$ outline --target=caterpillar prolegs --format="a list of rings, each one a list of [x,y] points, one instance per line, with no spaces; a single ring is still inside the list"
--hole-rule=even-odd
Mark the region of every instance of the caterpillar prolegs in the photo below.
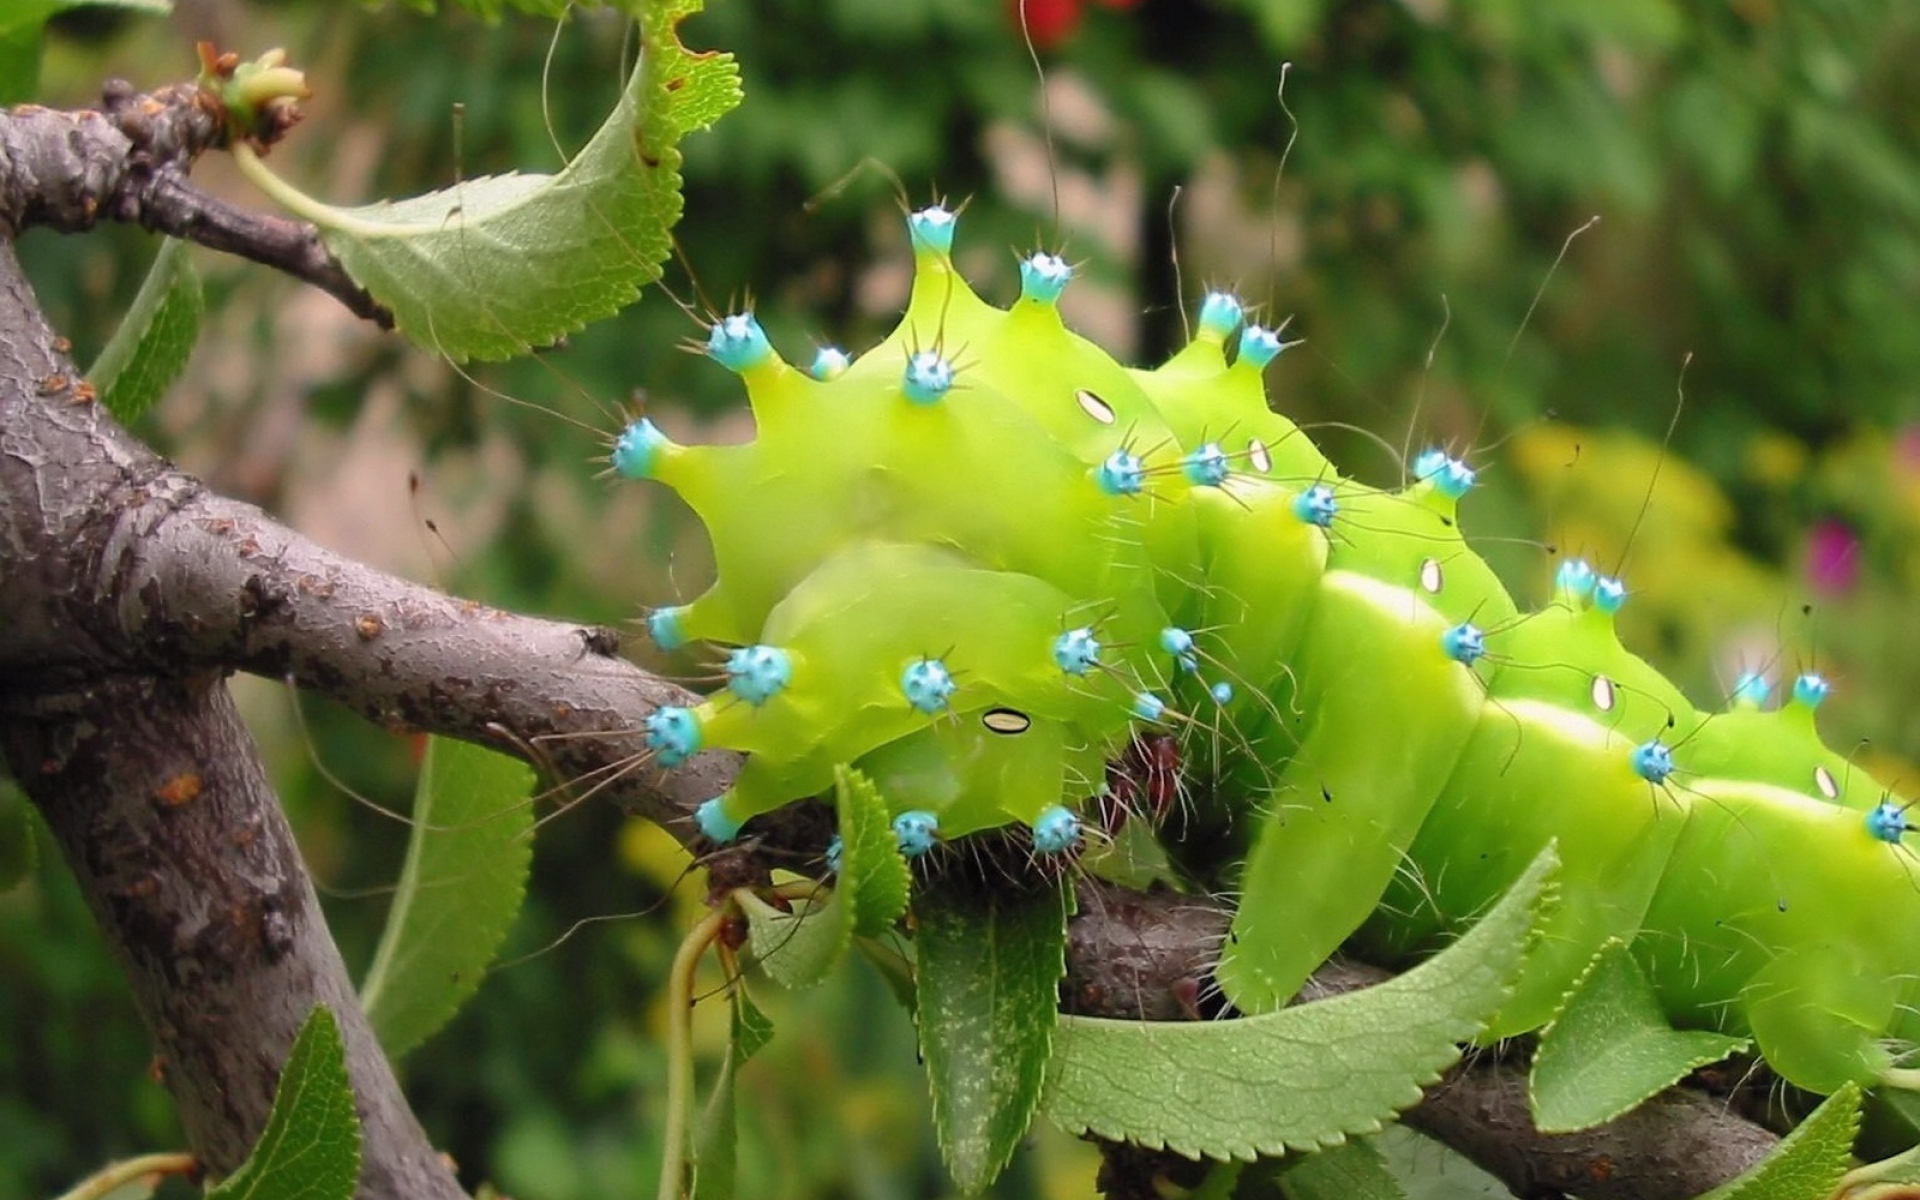
[[[691,604],[656,610],[648,626],[663,648],[701,639],[727,645],[724,686],[696,707],[662,709],[649,720],[649,746],[668,766],[707,745],[750,753],[734,786],[699,809],[701,831],[724,843],[757,814],[829,790],[836,763],[860,766],[889,800],[903,851],[1002,825],[1026,826],[1038,855],[1070,853],[1111,764],[1139,738],[1198,730],[1222,744],[1218,797],[1243,835],[1239,910],[1217,976],[1229,1000],[1249,1012],[1283,1005],[1313,970],[1353,934],[1392,952],[1428,947],[1490,904],[1550,839],[1560,845],[1562,902],[1492,1035],[1538,1029],[1608,939],[1627,939],[1673,1019],[1750,1034],[1782,1077],[1813,1090],[1903,1079],[1883,1042],[1920,1038],[1912,994],[1920,950],[1920,874],[1902,843],[1905,806],[1821,743],[1812,718],[1827,685],[1806,674],[1772,710],[1761,682],[1744,680],[1724,712],[1704,714],[1614,634],[1625,587],[1577,560],[1563,562],[1548,606],[1524,614],[1461,533],[1455,511],[1475,482],[1472,468],[1436,450],[1418,457],[1403,491],[1380,491],[1343,478],[1299,428],[1270,408],[1262,374],[1288,345],[1225,292],[1206,295],[1191,343],[1156,370],[1129,370],[1065,327],[1056,304],[1073,271],[1061,257],[1038,252],[1021,263],[1022,295],[1005,310],[979,299],[953,267],[954,213],[936,205],[909,216],[916,271],[905,316],[890,337],[857,358],[828,348],[804,372],[781,359],[749,312],[714,322],[705,352],[744,380],[758,432],[745,446],[680,446],[643,418],[619,435],[611,459],[623,477],[661,480],[687,500],[709,529],[719,577]]]

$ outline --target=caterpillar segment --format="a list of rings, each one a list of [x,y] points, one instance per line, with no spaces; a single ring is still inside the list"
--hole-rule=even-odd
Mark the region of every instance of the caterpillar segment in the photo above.
[[[1494,665],[1486,701],[1428,821],[1408,851],[1407,870],[1395,880],[1365,935],[1370,945],[1389,954],[1432,945],[1460,930],[1503,893],[1548,842],[1557,842],[1565,902],[1553,910],[1510,1000],[1484,1032],[1490,1040],[1543,1026],[1606,940],[1640,928],[1689,814],[1684,792],[1669,784],[1675,745],[1690,745],[1700,720],[1678,689],[1619,642],[1613,622],[1624,591],[1577,559],[1558,570],[1553,601],[1542,609],[1487,632],[1487,652]]]
[[[893,805],[895,838],[909,856],[970,832],[1024,824],[1039,855],[1070,854],[1083,839],[1082,811],[1109,825],[1130,800],[1162,813],[1194,762],[1212,770],[1206,809],[1188,815],[1170,855],[1189,862],[1197,838],[1233,848],[1240,904],[1216,975],[1227,998],[1246,1012],[1278,1007],[1347,939],[1388,956],[1431,951],[1488,908],[1550,840],[1559,844],[1561,899],[1489,1039],[1541,1028],[1609,938],[1627,938],[1674,1021],[1750,1034],[1789,1082],[1826,1092],[1846,1081],[1920,1086],[1887,1045],[1920,1037],[1920,868],[1904,845],[1907,807],[1821,742],[1813,715],[1827,685],[1807,675],[1771,710],[1763,684],[1743,679],[1726,712],[1703,714],[1614,632],[1625,588],[1581,562],[1563,563],[1550,602],[1524,615],[1462,535],[1456,513],[1474,472],[1441,451],[1420,455],[1407,488],[1386,492],[1343,478],[1297,426],[1270,407],[1262,373],[1291,344],[1221,291],[1204,297],[1192,342],[1155,370],[1127,369],[1065,327],[1058,308],[1072,264],[1043,251],[1020,262],[1021,295],[1003,310],[976,295],[952,264],[955,214],[936,205],[908,217],[916,271],[905,315],[887,339],[858,357],[826,347],[803,372],[781,358],[749,313],[728,315],[710,328],[705,352],[743,380],[757,432],[744,446],[679,446],[643,419],[620,433],[611,456],[621,476],[661,481],[684,497],[709,529],[718,577],[695,601],[653,611],[647,627],[665,649],[705,640],[722,648],[724,684],[696,706],[655,712],[648,745],[667,766],[709,745],[749,752],[736,783],[699,810],[702,832],[724,843],[755,815],[828,790],[836,763],[858,765]]]
[[[1920,1083],[1897,1062],[1888,1041],[1911,1044],[1919,1030],[1913,1017],[1914,965],[1920,963],[1920,877],[1911,851],[1900,846],[1904,810],[1861,770],[1824,746],[1815,728],[1814,713],[1829,688],[1817,675],[1802,675],[1779,708],[1762,712],[1749,688],[1725,713],[1704,723],[1688,750],[1690,815],[1635,946],[1669,1013],[1682,1022],[1751,1034],[1765,1059],[1786,1079],[1814,1091],[1829,1092],[1844,1083]]]

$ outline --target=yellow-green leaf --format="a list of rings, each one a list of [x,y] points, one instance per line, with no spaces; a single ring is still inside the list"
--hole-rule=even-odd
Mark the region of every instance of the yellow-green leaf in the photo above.
[[[394,902],[361,994],[368,1016],[388,1055],[398,1058],[442,1027],[477,988],[519,910],[530,870],[533,772],[519,760],[453,739],[431,738],[416,793],[412,833]]]

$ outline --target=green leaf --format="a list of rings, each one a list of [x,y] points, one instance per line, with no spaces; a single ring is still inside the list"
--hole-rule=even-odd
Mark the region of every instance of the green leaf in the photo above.
[[[38,851],[32,809],[24,793],[12,781],[0,779],[0,895],[16,887],[32,875],[38,864]]]
[[[697,1139],[696,1170],[692,1200],[732,1200],[737,1186],[737,1103],[734,1083],[739,1068],[772,1038],[773,1025],[753,1003],[743,987],[735,985],[732,994],[732,1019],[729,1045]]]
[[[1445,952],[1392,980],[1365,990],[1238,1020],[1152,1023],[1063,1016],[1043,1110],[1062,1127],[1194,1156],[1244,1159],[1336,1144],[1346,1136],[1377,1131],[1390,1115],[1418,1101],[1423,1087],[1459,1058],[1459,1044],[1473,1037],[1508,996],[1537,923],[1547,906],[1548,881],[1558,858],[1547,848],[1484,919]]]
[[[1745,1038],[1704,1031],[1677,1031],[1670,1026],[1652,989],[1623,940],[1612,939],[1596,955],[1543,1035],[1531,1072],[1531,1100],[1536,1126],[1545,1133],[1568,1132],[1601,1124],[1633,1108],[1698,1067],[1721,1059],[1748,1046]]]
[[[9,0],[0,10],[0,105],[11,105],[32,99],[37,90],[44,25],[49,18],[69,9],[86,6],[118,7],[163,14],[171,11],[171,0]]]
[[[790,913],[746,892],[737,900],[749,923],[749,948],[768,977],[786,988],[807,988],[821,981],[843,957],[856,932],[874,936],[893,927],[906,907],[909,873],[891,829],[889,809],[870,779],[852,767],[841,765],[835,769],[836,797],[841,833],[839,884],[828,897],[801,900]]]
[[[344,1046],[333,1014],[324,1006],[316,1006],[294,1041],[278,1083],[267,1124],[247,1160],[231,1176],[206,1193],[206,1200],[353,1200],[360,1158],[360,1130],[345,1062]]]
[[[1767,1158],[1743,1175],[1701,1198],[1705,1200],[1807,1200],[1831,1195],[1851,1164],[1851,1149],[1859,1124],[1861,1093],[1856,1084],[1848,1083],[1822,1103],[1803,1123],[1786,1136]]]
[[[200,281],[187,256],[187,242],[165,238],[134,302],[87,374],[106,406],[121,423],[129,423],[149,407],[184,370],[196,341],[205,306]]]
[[[987,886],[949,874],[928,885],[915,901],[919,1046],[928,1070],[936,1129],[947,1164],[962,1192],[979,1192],[998,1176],[1031,1123],[1042,1093],[1057,1020],[1057,988],[1064,971],[1066,893],[1054,884],[1021,891],[1006,880]]]
[[[512,358],[626,307],[644,285],[656,279],[672,248],[669,233],[682,211],[679,140],[729,111],[740,99],[737,68],[729,55],[689,52],[675,39],[675,24],[701,7],[700,0],[652,0],[640,13],[642,56],[617,106],[587,146],[556,175],[491,175],[415,198],[340,209],[306,197],[267,170],[250,152],[236,150],[236,160],[252,180],[290,210],[320,227],[323,240],[355,280],[391,311],[403,335],[454,360]]]
[[[1232,1200],[1238,1189],[1241,1177],[1247,1165],[1240,1162],[1228,1161],[1215,1163],[1199,1186],[1189,1193],[1187,1200]]]
[[[1280,1171],[1278,1179],[1282,1193],[1289,1200],[1405,1200],[1405,1194],[1382,1155],[1369,1141],[1354,1140],[1300,1158]]]
[[[839,894],[797,901],[792,911],[782,911],[748,892],[736,893],[736,898],[749,923],[749,948],[767,977],[786,988],[805,988],[820,983],[843,956],[852,940],[852,909]]]
[[[855,941],[855,947],[868,962],[885,985],[889,993],[901,1007],[911,1013],[917,1008],[917,989],[913,974],[913,961],[894,945],[872,939],[861,938]]]
[[[842,843],[839,887],[847,894],[852,909],[854,934],[868,937],[877,936],[892,928],[906,910],[911,875],[891,827],[889,807],[871,780],[852,766],[840,765],[835,768],[836,807]]]
[[[368,1017],[386,1052],[396,1059],[438,1030],[475,991],[521,906],[530,867],[534,773],[521,762],[478,746],[438,737],[430,739],[414,801],[413,829],[393,905],[361,993]]]

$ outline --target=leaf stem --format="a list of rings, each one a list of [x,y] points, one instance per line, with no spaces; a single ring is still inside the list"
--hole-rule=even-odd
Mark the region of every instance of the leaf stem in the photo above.
[[[1832,1196],[1838,1200],[1864,1200],[1879,1195],[1893,1196],[1906,1193],[1897,1188],[1913,1181],[1920,1170],[1920,1147],[1913,1147],[1893,1157],[1865,1164],[1850,1171],[1841,1179]]]
[[[693,1101],[694,1079],[691,1025],[695,972],[707,948],[714,942],[730,912],[731,904],[709,913],[683,940],[672,963],[668,987],[669,1022],[668,1039],[668,1111],[658,1200],[681,1200],[685,1193],[689,1133],[688,1123]]]
[[[96,1200],[130,1184],[149,1178],[171,1175],[190,1176],[199,1168],[194,1155],[182,1152],[148,1154],[109,1164],[65,1193],[59,1200]]]
[[[296,216],[328,231],[365,239],[390,237],[411,232],[407,228],[361,219],[309,195],[273,172],[253,148],[242,141],[231,146],[231,154],[241,174],[271,199]],[[449,200],[449,216],[457,214],[458,204]]]

